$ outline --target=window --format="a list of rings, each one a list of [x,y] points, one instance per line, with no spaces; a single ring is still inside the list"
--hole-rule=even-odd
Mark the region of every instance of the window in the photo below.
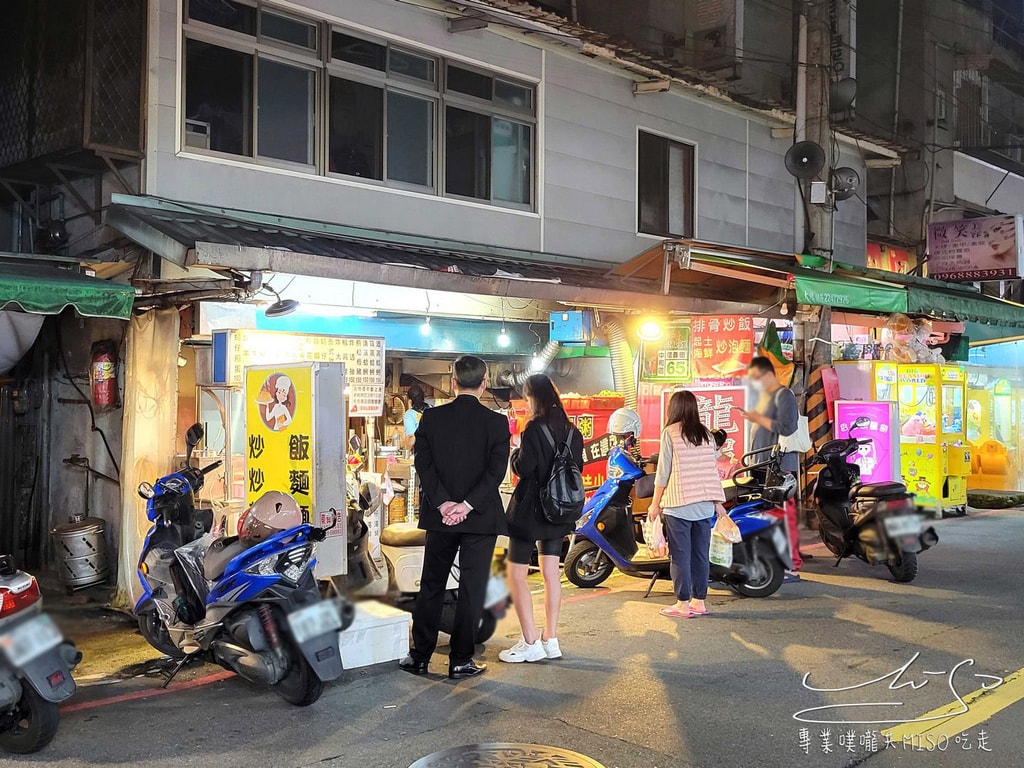
[[[183,127],[185,147],[250,158],[256,162],[285,163],[376,183],[512,207],[529,208],[534,200],[535,87],[427,54],[356,34],[262,4],[262,0],[186,0]],[[326,131],[325,142],[317,138],[320,130]]]
[[[186,145],[237,155],[252,155],[252,55],[190,39],[186,43],[185,53],[187,62],[185,86]]]
[[[450,64],[447,68],[447,91],[449,105],[446,109],[446,146],[445,165],[447,194],[481,200],[492,200],[513,205],[528,206],[532,203],[532,159],[533,125],[523,119],[531,119],[533,114],[533,88]]]
[[[638,232],[666,237],[690,238],[694,236],[694,146],[640,131],[639,135],[638,160]]]

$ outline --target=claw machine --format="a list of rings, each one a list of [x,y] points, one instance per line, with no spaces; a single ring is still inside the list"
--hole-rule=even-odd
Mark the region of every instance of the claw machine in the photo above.
[[[971,473],[971,455],[966,433],[965,413],[967,376],[964,366],[945,364],[906,364],[882,361],[842,361],[834,364],[840,384],[840,395],[843,401],[895,402],[898,406],[900,470],[903,481],[916,496],[917,504],[941,517],[942,511],[963,511],[966,507],[967,478]]]

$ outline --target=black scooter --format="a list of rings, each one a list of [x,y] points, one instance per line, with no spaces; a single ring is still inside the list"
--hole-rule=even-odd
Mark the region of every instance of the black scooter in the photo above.
[[[918,573],[918,554],[938,544],[938,536],[933,527],[922,530],[922,516],[916,512],[913,496],[902,483],[892,482],[860,484],[860,467],[847,461],[859,446],[871,442],[853,437],[853,432],[868,425],[868,419],[861,417],[855,421],[850,438],[830,441],[821,448],[811,462],[811,466],[824,465],[815,483],[813,494],[821,539],[827,548],[837,556],[836,567],[847,557],[855,556],[872,565],[886,564],[896,582],[906,583],[912,581]]]

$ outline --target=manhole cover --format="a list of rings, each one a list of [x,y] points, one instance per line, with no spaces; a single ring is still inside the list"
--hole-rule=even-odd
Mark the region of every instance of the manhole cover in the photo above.
[[[604,768],[600,763],[583,755],[562,748],[529,744],[493,743],[462,746],[426,756],[412,764],[411,768]]]

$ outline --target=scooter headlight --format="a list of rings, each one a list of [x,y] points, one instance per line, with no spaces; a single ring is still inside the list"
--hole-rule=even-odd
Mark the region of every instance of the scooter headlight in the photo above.
[[[577,520],[576,525],[577,529],[581,528],[588,523],[594,513],[594,509],[586,512]]]
[[[269,576],[277,573],[277,563],[281,556],[276,554],[260,560],[246,569],[247,572],[253,575]]]

